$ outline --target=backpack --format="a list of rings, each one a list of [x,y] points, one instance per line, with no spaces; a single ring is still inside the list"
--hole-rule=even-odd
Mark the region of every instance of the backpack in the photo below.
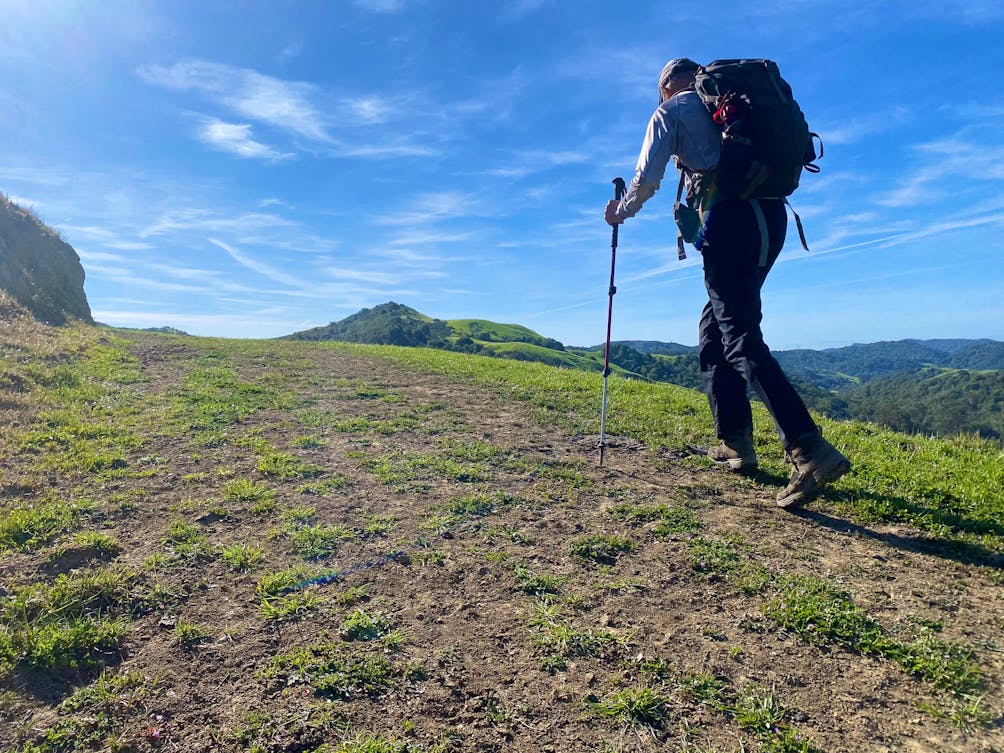
[[[797,189],[802,170],[819,173],[814,138],[820,142],[818,158],[823,156],[822,141],[816,133],[811,132],[787,82],[782,78],[776,63],[766,59],[734,59],[714,61],[698,69],[695,78],[696,92],[712,114],[713,120],[722,130],[721,156],[715,175],[716,186],[721,195],[740,198],[786,198]],[[803,247],[808,251],[799,216],[793,210]]]

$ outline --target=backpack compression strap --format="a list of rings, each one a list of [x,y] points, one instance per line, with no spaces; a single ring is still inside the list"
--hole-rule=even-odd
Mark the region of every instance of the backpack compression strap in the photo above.
[[[802,246],[808,253],[809,249],[806,240],[802,223],[798,214],[789,202],[787,198],[783,200],[791,211],[795,219],[796,225]]]

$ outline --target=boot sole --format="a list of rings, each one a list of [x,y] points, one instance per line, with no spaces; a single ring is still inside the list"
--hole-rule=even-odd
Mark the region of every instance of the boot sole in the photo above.
[[[828,468],[815,470],[812,476],[813,484],[811,488],[804,488],[786,497],[776,499],[777,506],[786,510],[794,510],[816,499],[827,484],[837,480],[850,471],[851,467],[850,461],[842,456],[839,461]]]

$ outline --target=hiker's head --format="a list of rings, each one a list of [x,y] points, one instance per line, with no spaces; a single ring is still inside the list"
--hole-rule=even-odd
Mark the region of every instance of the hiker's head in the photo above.
[[[698,63],[688,58],[677,58],[669,61],[662,70],[659,76],[659,82],[660,102],[665,102],[674,95],[690,87],[694,82],[695,73],[699,67]]]

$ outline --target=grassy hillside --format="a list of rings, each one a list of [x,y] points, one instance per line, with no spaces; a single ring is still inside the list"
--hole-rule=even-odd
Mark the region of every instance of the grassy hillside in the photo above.
[[[535,344],[523,342],[507,342],[477,341],[483,346],[485,353],[515,360],[539,362],[547,365],[592,371],[602,370],[603,364],[602,355],[599,359],[578,354],[550,348]],[[624,369],[614,368],[618,373],[625,374]]]
[[[113,750],[256,751],[260,753],[438,753],[475,750],[779,752],[892,750],[987,751],[1002,749],[1004,466],[998,447],[972,439],[925,440],[854,422],[823,422],[827,435],[853,459],[856,468],[808,510],[793,516],[772,506],[786,469],[763,410],[756,410],[763,469],[750,479],[712,469],[697,447],[711,441],[704,397],[685,388],[610,377],[607,462],[597,467],[600,374],[422,348],[283,341],[234,341],[90,328],[48,329],[6,307],[0,342],[0,621],[0,750],[33,753]]]
[[[456,320],[447,320],[447,324],[453,329],[455,337],[466,337],[483,342],[521,342],[558,350],[564,350],[564,346],[558,341],[544,337],[524,326],[512,324],[503,324],[481,319],[458,319]]]

